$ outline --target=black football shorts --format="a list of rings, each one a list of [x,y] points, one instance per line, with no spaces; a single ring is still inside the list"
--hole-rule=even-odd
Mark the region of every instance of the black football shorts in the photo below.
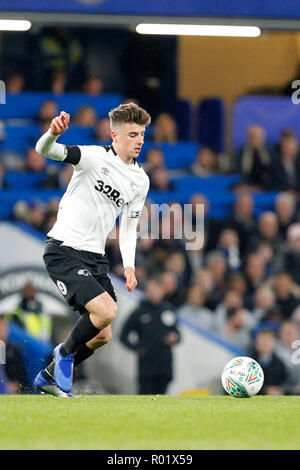
[[[109,264],[106,256],[92,252],[77,250],[67,246],[62,245],[63,242],[47,237],[43,258],[49,275],[60,291],[69,305],[76,311],[78,311],[82,314],[87,311],[84,306],[91,300],[106,291],[117,303],[115,291],[108,276]]]

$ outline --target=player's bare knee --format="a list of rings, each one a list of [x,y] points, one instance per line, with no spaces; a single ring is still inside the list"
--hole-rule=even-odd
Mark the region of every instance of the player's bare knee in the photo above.
[[[111,305],[103,312],[102,313],[101,318],[103,322],[104,326],[104,327],[108,326],[113,322],[115,318],[117,313],[117,309],[116,305]]]
[[[106,327],[110,325],[113,321],[114,320],[117,313],[117,308],[116,304],[113,302],[111,303],[106,303],[103,307],[103,305],[99,306],[99,308],[96,308],[91,312],[94,317],[96,317],[96,322],[97,320],[98,325],[101,329]]]

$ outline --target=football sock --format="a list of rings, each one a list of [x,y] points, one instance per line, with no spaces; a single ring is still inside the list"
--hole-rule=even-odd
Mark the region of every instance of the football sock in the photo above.
[[[75,326],[60,349],[60,353],[64,356],[71,354],[74,355],[77,351],[80,345],[83,345],[96,336],[101,330],[94,326],[90,319],[90,314],[86,313],[80,318]]]
[[[90,349],[86,344],[81,344],[78,348],[75,355],[74,362],[74,366],[76,366],[83,362],[84,361],[92,355],[93,355],[94,351],[95,350]]]

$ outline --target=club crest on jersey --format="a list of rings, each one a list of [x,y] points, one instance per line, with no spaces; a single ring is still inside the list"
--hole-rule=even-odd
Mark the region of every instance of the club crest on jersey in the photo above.
[[[91,276],[91,273],[86,269],[81,269],[80,271],[79,269],[77,273],[78,275]]]
[[[136,192],[138,188],[138,184],[137,186],[136,183],[132,181],[130,183],[131,188],[133,192]]]
[[[113,188],[109,184],[105,184],[102,180],[98,179],[97,181],[97,185],[94,186],[97,191],[98,191],[107,197],[107,198],[111,200],[120,208],[124,205],[125,201],[125,199],[119,196],[121,196],[121,195],[119,191]]]

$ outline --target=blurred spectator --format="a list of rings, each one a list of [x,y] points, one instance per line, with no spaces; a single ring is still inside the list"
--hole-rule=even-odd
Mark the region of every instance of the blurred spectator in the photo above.
[[[5,81],[6,85],[6,89],[7,93],[9,93],[13,95],[16,95],[24,91],[25,80],[23,75],[19,73],[13,73],[9,75]]]
[[[56,102],[52,100],[47,100],[42,103],[42,104],[39,110],[37,118],[36,117],[37,122],[41,124],[49,127],[52,119],[58,115],[58,106]]]
[[[206,263],[207,267],[211,270],[212,275],[214,284],[214,296],[218,303],[222,300],[225,292],[225,279],[227,274],[228,268],[226,259],[223,253],[219,251],[214,251],[207,254]]]
[[[165,268],[165,264],[168,257],[170,253],[170,248],[165,245],[162,240],[155,240],[153,244],[151,244],[151,250],[145,254],[145,261],[147,273],[149,277],[154,277],[161,273]]]
[[[200,148],[196,155],[195,162],[190,166],[188,170],[189,172],[198,176],[209,176],[215,174],[218,170],[218,159],[217,155],[213,150],[206,146]]]
[[[224,228],[230,228],[237,232],[240,242],[240,247],[241,253],[242,255],[246,252],[248,240],[250,236],[256,233],[256,222],[254,216],[254,203],[252,195],[248,192],[243,191],[238,193],[236,199],[234,203],[232,216],[224,222]]]
[[[283,256],[282,261],[282,269],[290,274],[295,282],[300,285],[300,223],[294,223],[288,228],[287,235],[287,242],[288,242],[286,251]]]
[[[249,252],[256,251],[260,242],[264,241],[269,243],[272,247],[274,251],[278,255],[280,253],[283,241],[280,236],[279,231],[279,227],[277,215],[274,212],[268,211],[264,212],[259,216],[257,226],[257,232],[249,237],[248,242],[248,246],[247,251]]]
[[[282,238],[285,239],[287,234],[287,230],[290,225],[295,221],[296,201],[295,197],[291,194],[287,192],[282,192],[277,195],[275,202],[275,213],[277,214],[279,225],[279,232]]]
[[[266,276],[271,276],[275,273],[278,272],[280,266],[281,260],[281,256],[280,254],[283,249],[284,248],[280,247],[280,253],[277,253],[274,248],[271,241],[263,241],[263,240],[259,242],[258,243],[256,251],[263,259],[265,264]]]
[[[203,251],[208,252],[216,249],[218,237],[222,224],[219,220],[214,219],[209,216],[210,205],[208,200],[203,194],[197,193],[192,195],[188,202],[188,207],[189,215],[193,231],[194,229],[195,231],[198,225],[202,230],[201,221],[204,225],[204,244]],[[201,217],[199,219],[199,213]]]
[[[254,252],[249,255],[248,256],[245,262],[245,273],[247,285],[246,299],[247,305],[251,308],[253,307],[254,299],[254,295],[257,288],[261,286],[262,283],[265,279],[266,275],[265,268],[266,270],[264,258],[258,253]]]
[[[8,189],[12,186],[6,181],[5,180],[5,171],[4,166],[0,160],[0,190],[3,189]]]
[[[44,172],[46,168],[46,164],[47,162],[45,157],[36,152],[35,148],[31,147],[33,148],[29,148],[29,149],[26,156],[26,162],[25,170],[31,172]]]
[[[220,328],[216,327],[216,332],[220,338],[233,344],[241,349],[245,349],[249,347],[250,343],[250,333],[249,329],[246,325],[246,310],[242,307],[232,307],[227,310],[225,324]]]
[[[256,336],[254,349],[249,351],[249,355],[261,365],[264,373],[264,383],[260,393],[266,395],[280,395],[284,394],[285,387],[288,380],[288,373],[284,364],[275,351],[276,344],[274,331],[265,329],[259,332]]]
[[[237,270],[241,267],[241,263],[238,234],[233,230],[228,228],[221,231],[219,237],[219,241],[217,247],[217,249],[221,251],[225,256],[227,261],[228,268],[231,270]]]
[[[97,120],[95,127],[95,133],[94,137],[96,141],[111,143],[111,135],[110,122],[109,118],[104,118]]]
[[[204,266],[203,268],[199,269],[194,279],[194,283],[204,290],[205,296],[205,306],[213,312],[220,301],[220,295],[219,290],[215,288],[215,284],[212,272],[210,268]]]
[[[51,198],[48,202],[47,208],[46,209],[45,218],[43,224],[43,228],[45,233],[49,233],[48,232],[53,226],[56,221],[57,217],[57,213],[59,209],[59,202],[60,202],[59,198]]]
[[[145,158],[145,160],[143,164],[143,167],[146,173],[151,176],[151,173],[158,168],[165,168],[165,163],[164,154],[162,150],[157,148],[150,148],[147,152]]]
[[[166,113],[161,113],[156,119],[154,123],[153,138],[154,141],[157,142],[176,143],[178,139],[177,134],[177,124],[174,118],[170,114]]]
[[[266,146],[265,137],[265,131],[260,125],[252,125],[247,128],[246,144],[237,152],[235,156],[236,168],[238,172],[242,177],[242,181],[250,186],[262,189],[268,187],[269,177],[269,169],[271,161],[270,153]]]
[[[159,280],[165,292],[164,300],[168,301],[171,305],[175,308],[179,307],[184,301],[184,296],[186,288],[185,287],[186,284],[179,282],[177,275],[174,271],[167,270],[159,275]]]
[[[8,339],[9,333],[9,326],[7,322],[4,318],[0,316],[0,340],[5,343],[5,362],[4,367],[6,386],[6,393],[10,394],[25,393],[30,391],[30,385],[24,363],[21,355],[17,347],[12,344]]]
[[[168,171],[164,168],[157,168],[152,171],[152,172],[150,176],[150,188],[155,190],[162,191],[171,191],[175,189],[173,184],[170,179],[170,177]]]
[[[299,144],[294,131],[290,130],[286,130],[282,132],[279,144],[279,147],[273,152],[269,178],[270,180],[269,188],[273,190],[285,191],[289,190],[295,192],[299,192],[300,188],[300,167]]]
[[[165,269],[172,272],[176,275],[179,286],[182,286],[180,290],[189,284],[191,277],[191,270],[186,256],[184,252],[178,251],[172,251],[166,259],[165,264]]]
[[[104,86],[103,82],[99,77],[95,76],[90,76],[92,77],[87,78],[82,87],[82,91],[86,94],[92,96],[99,96],[103,91]]]
[[[51,92],[56,95],[60,95],[64,93],[65,93],[68,80],[68,77],[66,71],[62,69],[57,69],[52,72],[52,73],[50,77],[50,85],[49,87]]]
[[[41,188],[54,189],[66,189],[72,177],[73,173],[73,166],[69,164],[64,164],[64,166],[56,168],[52,171],[46,179],[42,182],[40,186]]]
[[[16,323],[27,331],[27,333],[33,337],[45,342],[50,342],[52,338],[53,327],[51,317],[47,314],[43,312],[43,307],[41,303],[37,298],[37,290],[31,282],[27,282],[24,286],[21,292],[21,299],[17,307],[12,314],[7,316],[7,318]]]
[[[276,299],[275,294],[273,290],[270,286],[264,284],[256,290],[254,298],[254,302],[253,315],[258,322],[266,320],[269,312],[276,304]]]
[[[153,280],[148,280],[145,289],[146,299],[142,301],[138,307],[130,315],[123,326],[120,338],[124,345],[134,351],[138,354],[138,370],[139,394],[165,394],[173,375],[173,368],[172,347],[179,342],[180,337],[177,325],[176,315],[169,304],[163,300],[165,293],[159,281]]]
[[[275,351],[278,356],[283,362],[288,372],[288,379],[286,389],[286,394],[300,395],[300,363],[297,359],[297,353],[295,356],[296,349],[300,346],[297,342],[299,339],[299,329],[297,324],[292,321],[284,321],[281,325],[279,331],[279,336]]]
[[[214,323],[214,316],[213,312],[204,306],[205,302],[205,294],[203,289],[197,285],[193,284],[189,287],[187,293],[186,302],[179,308],[178,313],[181,319],[186,320],[194,325],[207,330],[212,330]]]
[[[277,274],[274,278],[274,286],[276,298],[276,302],[279,307],[284,318],[290,318],[294,310],[300,303],[300,299],[294,292],[295,289],[291,275],[287,272],[282,272]]]
[[[79,107],[74,117],[73,124],[84,127],[95,127],[97,118],[96,112],[94,108],[90,106],[86,105],[81,105],[83,106]]]
[[[45,229],[46,215],[45,205],[37,201],[33,201],[28,202],[20,200],[15,203],[13,210],[13,214],[15,219],[19,221],[24,222],[28,224],[37,230],[45,233]]]
[[[246,300],[247,285],[245,276],[243,272],[241,271],[232,271],[228,273],[226,285],[226,291],[229,290],[233,290],[240,294],[243,302],[243,304],[247,309],[248,307]]]

